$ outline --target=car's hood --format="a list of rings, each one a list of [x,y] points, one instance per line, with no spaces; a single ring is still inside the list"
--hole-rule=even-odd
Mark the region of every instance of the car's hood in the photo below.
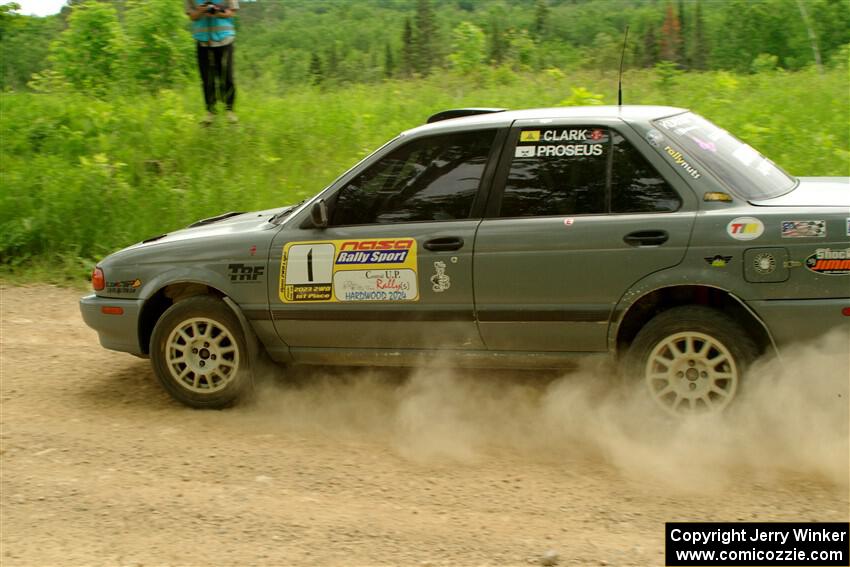
[[[804,207],[850,207],[850,177],[812,177],[810,178],[799,178],[799,184],[795,189],[784,195],[770,199],[749,201],[754,206]]]
[[[228,213],[199,221],[186,228],[150,238],[127,249],[131,249],[185,240],[240,233],[267,228],[269,225],[268,221],[277,214],[293,210],[299,205],[291,205],[272,209],[242,213]]]

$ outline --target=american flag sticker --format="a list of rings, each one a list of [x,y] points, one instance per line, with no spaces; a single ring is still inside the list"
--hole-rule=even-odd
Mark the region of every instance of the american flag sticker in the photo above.
[[[781,226],[782,230],[781,234],[783,238],[826,237],[826,224],[824,220],[793,220],[791,221],[782,221]]]
[[[515,153],[515,157],[535,157],[535,146],[517,146]]]

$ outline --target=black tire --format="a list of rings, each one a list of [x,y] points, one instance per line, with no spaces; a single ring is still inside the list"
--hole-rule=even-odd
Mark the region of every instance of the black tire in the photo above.
[[[238,318],[224,302],[213,296],[202,295],[188,298],[173,305],[164,313],[155,326],[151,339],[150,348],[151,361],[155,374],[166,391],[177,400],[193,408],[216,409],[232,405],[252,388],[253,380],[245,337]]]
[[[636,336],[630,347],[625,368],[630,378],[637,377],[645,384],[647,392],[658,405],[671,414],[680,416],[696,413],[711,413],[723,411],[739,396],[746,370],[758,355],[758,349],[753,339],[740,324],[722,312],[709,307],[690,305],[672,308],[651,319]]]

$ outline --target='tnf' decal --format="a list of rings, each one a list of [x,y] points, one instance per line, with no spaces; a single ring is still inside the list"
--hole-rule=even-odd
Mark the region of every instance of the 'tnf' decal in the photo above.
[[[227,266],[230,276],[231,282],[238,283],[250,283],[257,282],[264,272],[264,266],[260,265],[230,264]]]

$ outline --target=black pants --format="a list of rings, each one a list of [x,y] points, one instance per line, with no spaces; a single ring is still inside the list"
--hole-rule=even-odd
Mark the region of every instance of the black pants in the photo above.
[[[197,52],[198,64],[202,81],[206,107],[209,112],[214,112],[217,99],[225,103],[227,110],[233,110],[236,92],[233,76],[233,60],[234,44],[216,47],[206,47],[197,42]]]

